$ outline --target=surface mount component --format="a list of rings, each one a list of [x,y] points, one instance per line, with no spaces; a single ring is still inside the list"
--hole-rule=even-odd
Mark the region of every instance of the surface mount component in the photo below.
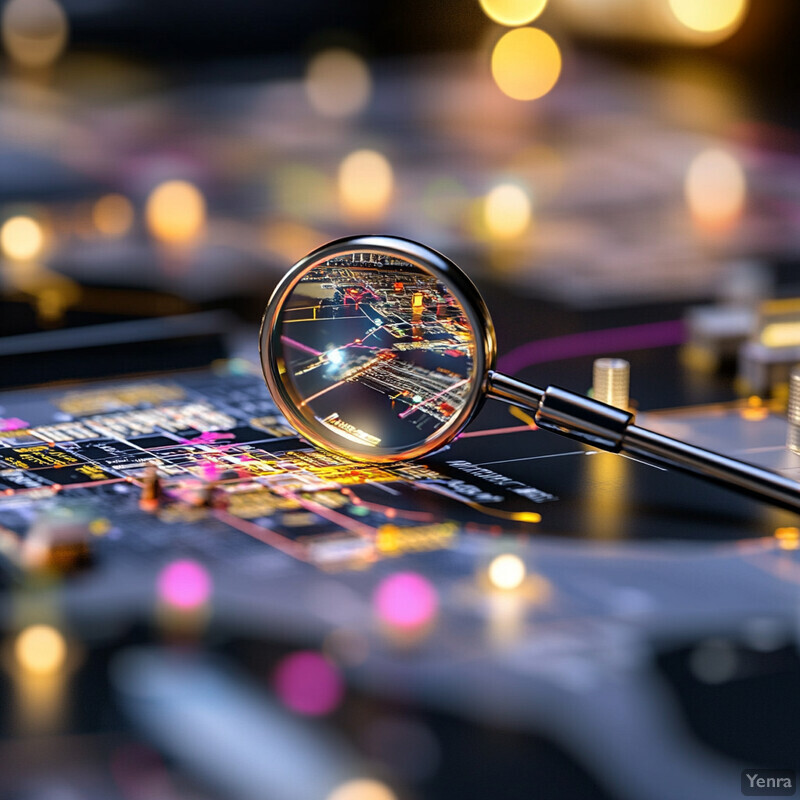
[[[787,408],[787,447],[797,453],[800,453],[800,365],[795,365],[790,372],[789,385],[789,392]]]
[[[787,383],[791,367],[800,361],[800,298],[766,301],[759,309],[758,322],[752,336],[739,350],[738,377],[746,392],[762,395],[770,393],[778,386]]]
[[[66,505],[59,505],[47,509],[40,513],[31,526],[25,538],[21,553],[23,566],[32,570],[59,573],[70,573],[88,565],[91,561],[90,538],[90,520],[83,508]]]
[[[155,512],[159,507],[162,495],[162,489],[160,477],[156,466],[152,465],[145,470],[142,480],[142,486],[139,503],[140,508],[145,511],[151,512]]]
[[[629,403],[630,363],[624,359],[616,358],[599,358],[593,362],[593,396],[596,400],[621,409],[628,409]]]
[[[705,370],[716,370],[726,361],[734,362],[741,347],[747,341],[756,325],[758,314],[754,308],[728,305],[709,305],[690,308],[686,314],[687,341],[683,349],[683,359],[689,366]]]

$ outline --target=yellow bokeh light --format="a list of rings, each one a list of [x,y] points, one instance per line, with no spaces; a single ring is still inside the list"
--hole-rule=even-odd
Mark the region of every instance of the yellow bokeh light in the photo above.
[[[488,568],[488,577],[491,584],[496,588],[509,591],[518,588],[524,581],[526,574],[526,568],[524,563],[518,556],[511,554],[503,554],[493,559]]]
[[[562,63],[561,54],[557,44],[547,33],[538,29],[525,27],[509,31],[502,36],[493,49],[491,60],[491,71],[497,86],[509,97],[519,100],[532,100],[542,97],[551,90],[559,78]]]
[[[109,237],[119,237],[125,235],[131,229],[134,219],[134,209],[130,201],[122,195],[116,194],[109,194],[99,199],[94,205],[92,211],[92,219],[95,226],[100,233]]]
[[[372,779],[356,779],[347,782],[336,788],[327,798],[327,800],[397,800],[396,794],[383,783]]]
[[[778,547],[785,550],[795,550],[800,549],[800,530],[796,527],[780,527],[775,530],[774,535],[777,540]]]
[[[687,203],[693,218],[699,227],[710,230],[725,230],[737,223],[744,209],[746,195],[746,179],[742,168],[737,160],[730,154],[720,149],[709,149],[698,154],[691,163],[686,175],[684,188]]]
[[[0,247],[7,258],[17,261],[29,261],[41,254],[44,244],[44,235],[41,225],[31,217],[21,215],[7,219],[0,229]]]
[[[3,8],[1,23],[3,44],[10,59],[19,65],[30,68],[41,68],[52,64],[62,53],[66,45],[68,34],[68,21],[63,9],[56,0],[11,0]]]
[[[341,162],[338,173],[339,194],[342,207],[347,216],[364,219],[370,219],[380,217],[386,209],[392,196],[394,180],[392,168],[386,157],[376,151],[364,149],[353,152]]]
[[[748,0],[669,0],[669,6],[676,19],[687,28],[694,31],[705,33],[713,33],[732,30],[739,27],[745,16],[748,6]]]
[[[742,419],[752,422],[766,420],[769,416],[769,409],[766,407],[761,407],[759,408],[742,408],[739,413]]]
[[[531,201],[527,193],[519,186],[509,183],[504,183],[496,186],[488,193],[484,200],[483,216],[486,229],[491,237],[499,239],[509,239],[521,235],[530,226],[532,213]]]
[[[60,320],[71,301],[70,295],[63,291],[61,287],[56,287],[52,286],[43,288],[35,292],[36,300],[36,310],[39,317],[42,322],[52,323]]]
[[[181,180],[171,180],[161,184],[155,188],[148,198],[145,207],[145,220],[150,233],[157,239],[168,244],[188,244],[198,239],[205,229],[206,211],[205,201],[200,191],[191,183]]]
[[[349,116],[363,109],[369,98],[371,91],[371,79],[369,70],[364,60],[353,52],[342,48],[332,48],[319,53],[310,60],[307,71],[305,86],[309,101],[314,109],[325,116],[338,117]]]
[[[33,625],[23,630],[18,636],[14,645],[14,651],[16,659],[21,668],[27,672],[40,675],[53,674],[61,670],[66,659],[67,651],[66,643],[61,633],[49,625]]]
[[[541,14],[547,4],[547,0],[480,0],[481,7],[488,17],[497,23],[508,26],[514,26],[525,25],[531,22]]]
[[[770,348],[795,347],[800,345],[800,321],[788,321],[784,322],[777,322],[766,325],[761,332],[760,337],[761,343]]]
[[[89,523],[89,531],[92,535],[100,537],[106,535],[111,529],[111,522],[106,518],[96,518]]]

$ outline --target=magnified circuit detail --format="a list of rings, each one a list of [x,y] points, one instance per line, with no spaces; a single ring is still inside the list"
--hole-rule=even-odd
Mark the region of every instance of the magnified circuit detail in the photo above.
[[[429,438],[454,424],[470,397],[475,370],[475,336],[461,303],[438,278],[399,258],[371,251],[338,255],[309,270],[294,287],[277,322],[285,370],[284,377],[296,399],[297,411],[329,441],[339,440],[344,449],[356,445],[359,451],[409,449],[423,445]]]

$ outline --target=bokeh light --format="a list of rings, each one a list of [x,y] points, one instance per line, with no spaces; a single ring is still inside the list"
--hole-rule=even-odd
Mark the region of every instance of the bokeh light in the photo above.
[[[336,788],[325,800],[397,800],[395,793],[390,790],[385,784],[376,780],[363,778],[349,781]]]
[[[56,0],[11,0],[3,7],[1,24],[3,45],[10,59],[20,66],[31,68],[42,68],[50,65],[60,56],[66,46],[68,35],[68,21],[63,9]]]
[[[0,229],[0,247],[7,258],[17,261],[26,261],[34,259],[41,254],[44,244],[44,236],[41,224],[29,216],[18,215],[10,218],[5,221]]]
[[[123,236],[130,231],[134,221],[134,209],[132,204],[125,196],[118,194],[110,194],[102,197],[95,203],[92,209],[92,221],[99,232],[105,236],[114,238]]]
[[[484,225],[489,235],[494,238],[501,239],[507,239],[514,238],[522,234],[530,225],[532,213],[531,202],[529,196],[520,186],[510,183],[504,183],[496,186],[488,193],[484,201]]]
[[[740,26],[748,10],[748,0],[669,0],[669,6],[676,19],[683,25],[691,30],[704,33],[731,32]]]
[[[508,26],[514,26],[525,25],[531,22],[541,14],[547,4],[547,0],[480,0],[481,7],[488,17],[497,23]]]
[[[747,400],[747,404],[739,412],[741,418],[749,422],[759,422],[765,420],[769,415],[769,408],[759,396],[755,395],[751,395]],[[762,343],[769,347],[774,346],[780,346],[777,341],[769,335],[765,341],[763,337],[766,330],[761,333]]]
[[[538,29],[525,27],[506,32],[495,45],[491,58],[491,71],[497,86],[509,97],[519,100],[533,100],[546,95],[555,85],[560,75],[562,62],[561,54],[557,44],[548,34]]]
[[[318,53],[310,60],[307,71],[305,86],[309,101],[314,109],[325,116],[336,117],[347,117],[363,109],[369,99],[371,91],[371,79],[369,70],[364,60],[352,51],[342,48],[331,48]]]
[[[524,581],[526,574],[526,568],[524,562],[518,556],[511,554],[502,554],[492,560],[488,569],[489,582],[496,588],[507,591],[518,588]]]
[[[206,209],[204,197],[197,187],[185,180],[169,180],[157,186],[148,197],[145,208],[145,218],[148,229],[155,239],[168,244],[188,244],[199,238],[204,230],[206,219]]]
[[[188,611],[199,608],[207,603],[212,590],[211,578],[207,570],[200,564],[191,560],[178,560],[166,566],[158,576],[157,585],[158,596],[161,601],[175,608]]]
[[[703,151],[693,159],[688,169],[685,180],[685,197],[692,216],[698,227],[709,230],[727,230],[738,222],[744,208],[746,196],[746,179],[742,168],[736,158],[723,150],[714,148]]]
[[[800,549],[800,529],[793,526],[787,527],[780,527],[775,530],[774,535],[780,549],[787,550],[795,550]]]
[[[106,518],[100,517],[102,518],[96,518],[89,523],[89,531],[91,535],[99,537],[105,536],[112,528],[111,522]]]
[[[343,210],[347,216],[363,219],[373,219],[381,216],[386,209],[392,196],[394,179],[391,165],[385,156],[375,150],[363,149],[351,153],[341,162],[338,173],[339,196]]]
[[[800,321],[788,321],[784,322],[776,322],[765,325],[761,331],[759,337],[761,343],[769,348],[796,347],[800,344]],[[766,413],[762,418],[768,417],[768,408]]]
[[[55,674],[63,668],[66,659],[67,651],[66,643],[61,633],[50,625],[38,624],[29,627],[20,632],[15,642],[14,651],[17,662],[24,671],[40,675],[48,675]]]
[[[432,621],[438,609],[438,598],[435,589],[431,583],[421,575],[413,572],[402,572],[389,576],[380,583],[375,594],[374,601],[378,616],[384,623],[400,629],[411,630],[422,627]]]
[[[344,692],[343,682],[336,667],[320,653],[313,651],[300,651],[285,657],[278,665],[273,676],[273,684],[276,692],[282,703],[295,712],[311,716],[318,716],[327,714],[334,710],[341,702]]]
[[[80,291],[75,284],[67,279],[57,276],[52,279],[52,283],[36,288],[32,287],[35,298],[35,307],[40,321],[45,324],[59,321],[66,310],[80,298]]]

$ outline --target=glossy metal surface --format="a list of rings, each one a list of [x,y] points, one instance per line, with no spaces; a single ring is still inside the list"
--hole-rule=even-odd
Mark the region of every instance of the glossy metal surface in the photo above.
[[[535,417],[536,424],[541,428],[562,434],[588,445],[614,452],[621,450],[627,429],[634,416],[631,413],[555,386],[548,386],[539,404]]]
[[[488,377],[487,391],[492,398],[509,404],[528,409],[536,410],[544,394],[543,390],[510,377],[490,370]]]
[[[800,484],[778,473],[676,440],[658,433],[636,426],[629,426],[622,447],[622,452],[634,455],[648,461],[680,470],[795,512],[800,512]]]

